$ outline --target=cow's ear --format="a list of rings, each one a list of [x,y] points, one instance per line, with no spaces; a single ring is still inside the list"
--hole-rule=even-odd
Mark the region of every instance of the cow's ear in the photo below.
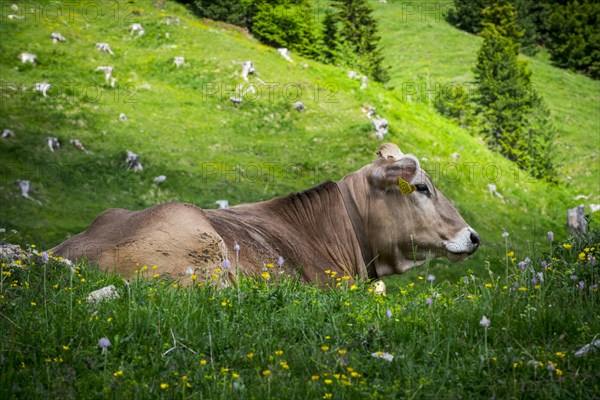
[[[412,185],[420,171],[420,165],[418,159],[412,155],[408,154],[406,155],[402,155],[395,159],[381,160],[375,164],[378,166],[373,171],[370,177],[371,182],[381,189],[391,189],[399,187],[399,178]]]

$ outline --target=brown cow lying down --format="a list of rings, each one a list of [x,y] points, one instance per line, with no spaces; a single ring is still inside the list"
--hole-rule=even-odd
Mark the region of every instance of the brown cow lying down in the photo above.
[[[280,270],[300,276],[304,281],[327,281],[333,271],[338,277],[346,275],[356,278],[375,278],[392,274],[400,274],[430,258],[445,256],[452,261],[459,261],[476,251],[480,243],[479,237],[441,192],[437,190],[414,156],[402,154],[396,144],[386,143],[379,148],[376,161],[348,175],[336,183],[330,181],[308,190],[263,202],[216,210],[203,210],[191,204],[173,202],[138,211],[111,209],[100,214],[88,229],[50,250],[56,254],[72,260],[87,259],[108,270],[116,272],[129,279],[143,266],[158,265],[157,273],[188,281],[192,271],[200,280],[211,279],[224,260],[231,260],[231,270],[219,272],[226,281],[237,274],[256,275],[263,273],[265,265],[275,263],[281,255],[286,260]],[[235,242],[239,244],[239,259],[236,263]]]

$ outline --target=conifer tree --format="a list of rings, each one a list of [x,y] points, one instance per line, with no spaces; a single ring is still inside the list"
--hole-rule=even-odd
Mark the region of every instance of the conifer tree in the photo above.
[[[491,147],[518,164],[521,168],[529,170],[536,178],[554,179],[554,169],[551,156],[552,142],[554,130],[549,121],[549,113],[541,97],[532,85],[531,73],[525,62],[518,60],[519,47],[518,40],[522,34],[516,24],[514,7],[506,0],[498,0],[495,4],[484,11],[485,22],[482,34],[484,41],[477,57],[477,63],[474,69],[476,86],[475,108],[480,120],[481,131]]]
[[[377,22],[372,15],[373,11],[366,0],[334,0],[333,6],[335,10],[334,15],[326,21],[329,25],[329,30],[335,23],[338,36],[334,46],[337,50],[337,62],[353,67],[381,82],[389,81],[389,73],[383,65],[384,58],[379,47],[380,38],[377,33]]]

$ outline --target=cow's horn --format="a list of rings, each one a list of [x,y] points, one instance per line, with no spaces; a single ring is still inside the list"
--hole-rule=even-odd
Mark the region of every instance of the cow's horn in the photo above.
[[[377,152],[377,155],[385,159],[391,159],[389,158],[396,160],[400,159],[403,154],[397,145],[393,143],[383,143],[379,148]]]

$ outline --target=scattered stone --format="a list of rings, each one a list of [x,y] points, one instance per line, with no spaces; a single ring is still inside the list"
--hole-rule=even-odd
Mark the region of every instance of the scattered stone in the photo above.
[[[166,176],[164,175],[160,175],[156,177],[155,176],[154,183],[157,185],[159,185],[165,182],[166,180]]]
[[[25,52],[24,52],[20,54],[20,58],[22,63],[26,63],[28,62],[34,64],[37,62],[37,56],[33,54]]]
[[[293,107],[299,112],[303,112],[307,109],[306,108],[302,102],[295,102],[294,104],[293,102]]]
[[[15,135],[13,131],[9,129],[4,129],[1,135],[2,139],[7,139],[15,137]]]
[[[215,204],[219,205],[219,209],[222,209],[229,208],[229,204],[228,200],[218,200],[214,202],[216,203]]]
[[[118,291],[114,285],[110,285],[105,287],[98,290],[92,292],[88,295],[87,300],[89,304],[97,304],[101,302],[120,298]]]
[[[66,40],[60,33],[56,32],[52,32],[51,35],[51,39],[52,37],[53,44],[55,44],[58,42],[65,42]]]
[[[59,140],[55,137],[48,137],[47,139],[47,143],[51,151],[54,152],[54,150],[60,150],[61,146]]]
[[[98,50],[102,52],[106,52],[112,55],[114,55],[114,54],[111,49],[109,44],[108,43],[100,42],[95,45]]]

